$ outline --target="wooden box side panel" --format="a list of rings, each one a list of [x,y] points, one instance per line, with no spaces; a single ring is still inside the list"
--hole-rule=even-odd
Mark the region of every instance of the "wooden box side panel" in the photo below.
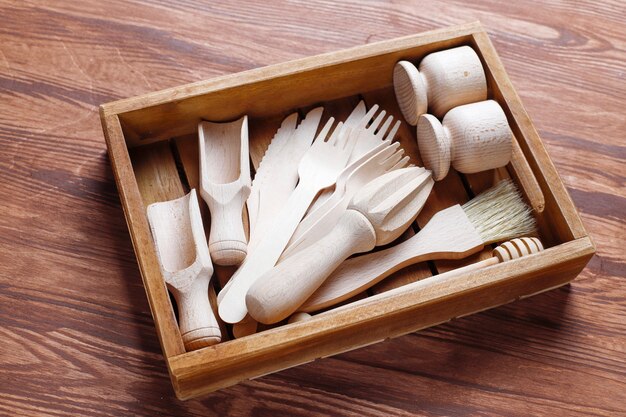
[[[307,321],[293,324],[169,359],[176,393],[183,400],[235,384],[240,381],[283,369],[415,331],[459,317],[507,303],[522,297],[560,286],[574,279],[593,254],[593,248],[588,238],[582,238],[550,249],[525,259],[512,261],[446,280],[426,279],[418,282],[408,291],[390,296],[383,293],[319,315]]]
[[[144,206],[126,144],[118,116],[101,114],[103,129],[113,171],[131,238],[141,272],[143,282],[158,335],[165,357],[178,355],[185,352],[181,337],[166,288],[159,269],[145,212]]]
[[[583,225],[582,221],[541,140],[508,76],[498,55],[486,32],[479,32],[472,35],[474,48],[483,61],[492,97],[501,104],[506,113],[512,130],[519,143],[520,147],[538,182],[544,194],[546,206],[544,212],[538,215],[540,224],[545,234],[553,244],[583,237],[588,235]]]
[[[482,29],[479,23],[473,23],[393,40],[385,41],[248,71],[104,105],[104,112],[108,114],[119,114],[130,147],[192,133],[201,119],[217,121],[233,120],[246,114],[250,117],[266,117],[292,109],[378,89],[391,85],[393,64],[406,54],[422,56],[433,51],[469,43],[472,34]]]

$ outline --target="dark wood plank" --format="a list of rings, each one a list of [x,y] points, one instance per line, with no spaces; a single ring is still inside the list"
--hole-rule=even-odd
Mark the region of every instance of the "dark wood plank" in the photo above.
[[[61,0],[50,2],[5,1],[0,4],[0,239],[0,415],[278,415],[623,415],[626,411],[625,361],[626,305],[623,236],[626,225],[626,139],[624,64],[626,8],[622,1],[528,1],[516,2],[447,0],[421,3],[307,1],[286,3],[256,2],[145,1],[75,2]],[[174,399],[107,158],[97,110],[98,104],[189,82],[475,19],[482,20],[598,248],[597,255],[570,286],[404,337],[238,385],[185,404]]]

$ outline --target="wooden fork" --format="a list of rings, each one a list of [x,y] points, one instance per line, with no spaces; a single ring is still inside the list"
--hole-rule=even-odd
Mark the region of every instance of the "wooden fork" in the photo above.
[[[348,161],[348,166],[360,159],[382,143],[386,142],[391,143],[400,126],[400,121],[396,121],[392,129],[388,130],[394,120],[393,116],[389,116],[381,126],[383,120],[386,113],[383,109],[374,119],[374,117],[379,108],[379,105],[375,105],[351,127],[355,130],[358,130],[358,139]],[[309,208],[309,214],[317,209],[333,194],[333,190],[324,190],[317,198]],[[347,129],[347,125],[344,125],[343,129]]]
[[[323,204],[306,216],[299,225],[281,259],[285,258],[317,241],[330,232],[348,206],[351,199],[365,184],[384,173],[405,167],[409,161],[409,157],[403,157],[403,151],[398,143],[391,144],[387,141],[383,141],[375,148],[348,166],[340,175],[337,181],[335,189],[330,198],[326,200]]]
[[[321,190],[335,184],[339,175],[347,164],[356,142],[361,136],[363,129],[342,129],[342,123],[338,123],[328,141],[324,141],[335,121],[332,117],[326,124],[310,148],[300,162],[298,169],[300,181],[270,228],[271,233],[264,237],[233,277],[227,293],[222,298],[219,305],[219,316],[228,323],[236,323],[242,320],[247,313],[245,301],[245,296],[249,288],[257,279],[275,265],[289,241],[297,226],[315,197]]]

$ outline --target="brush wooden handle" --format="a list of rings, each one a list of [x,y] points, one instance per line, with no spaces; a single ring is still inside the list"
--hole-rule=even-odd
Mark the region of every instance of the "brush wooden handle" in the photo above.
[[[420,116],[417,131],[417,138],[420,152],[426,168],[431,169],[435,180],[442,180],[447,174],[451,164],[458,171],[462,173],[474,173],[504,166],[508,164],[511,158],[513,137],[504,112],[498,103],[492,100],[456,107],[448,112],[441,123],[434,116],[427,114]]]
[[[524,237],[522,238],[514,239],[501,245],[494,250],[494,256],[485,260],[456,269],[421,280],[410,283],[343,306],[338,307],[332,311],[337,312],[348,308],[353,309],[358,306],[376,301],[386,300],[398,302],[399,297],[411,294],[410,304],[419,303],[425,294],[428,294],[437,288],[447,287],[456,288],[461,288],[465,282],[467,273],[528,255],[540,252],[544,249],[540,239]]]
[[[481,101],[487,99],[487,87],[485,74],[480,59],[474,50],[468,45],[428,54],[419,65],[419,70],[411,63],[407,61],[399,61],[394,68],[393,81],[396,98],[407,123],[415,126],[418,122],[419,117],[426,112],[428,107],[436,117],[441,117],[452,108],[464,104]]]
[[[259,322],[269,324],[277,322],[289,316],[319,287],[338,265],[352,254],[372,250],[376,245],[376,234],[373,227],[367,218],[359,212],[354,210],[347,210],[342,216],[336,227],[324,238],[312,245],[306,250],[295,254],[279,264],[260,278],[249,290],[246,296],[246,304],[250,315]]]
[[[456,205],[437,213],[421,231],[409,239],[391,248],[350,259],[337,268],[332,274],[299,309],[300,311],[313,312],[347,299],[357,294],[379,282],[393,273],[409,265],[433,259],[457,259],[465,257],[478,251],[483,248],[483,242],[464,212],[460,205]]]
[[[210,279],[210,270],[203,270],[186,291],[172,291],[178,304],[180,332],[185,346],[188,351],[215,344],[220,342],[221,338],[221,331],[212,310],[209,300],[207,291]]]

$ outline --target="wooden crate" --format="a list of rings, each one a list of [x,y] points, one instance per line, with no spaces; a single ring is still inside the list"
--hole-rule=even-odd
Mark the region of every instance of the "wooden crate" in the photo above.
[[[234,74],[102,105],[100,111],[111,162],[150,306],[176,395],[184,400],[252,378],[411,332],[560,286],[574,279],[594,253],[594,246],[543,145],[508,78],[500,60],[480,23],[471,23]],[[461,203],[492,184],[498,178],[511,175],[531,202],[543,193],[545,209],[538,216],[541,238],[548,249],[541,253],[441,282],[435,278],[423,280],[416,289],[390,297],[384,291],[490,256],[490,248],[466,260],[429,262],[404,269],[355,299],[361,300],[320,314],[307,321],[270,328],[256,334],[192,352],[185,352],[171,301],[160,273],[146,217],[146,206],[151,203],[179,197],[198,184],[196,131],[199,120],[223,121],[232,120],[246,114],[250,116],[250,150],[253,167],[257,166],[264,151],[284,116],[293,111],[305,112],[310,106],[323,104],[333,116],[344,117],[361,98],[370,106],[376,103],[401,118],[392,90],[392,68],[400,58],[416,61],[431,52],[461,45],[471,45],[481,57],[487,74],[490,97],[498,101],[503,108],[521,150],[518,156],[527,161],[533,174],[520,172],[512,166],[484,173],[464,176],[454,172],[436,185],[426,206],[405,238],[424,225],[435,212],[456,203]],[[405,124],[397,135],[403,146],[416,163],[420,163],[413,129]],[[218,287],[224,284],[232,270],[217,268],[213,283]],[[210,288],[210,297],[215,298],[215,288]],[[208,226],[208,211],[203,213]]]

